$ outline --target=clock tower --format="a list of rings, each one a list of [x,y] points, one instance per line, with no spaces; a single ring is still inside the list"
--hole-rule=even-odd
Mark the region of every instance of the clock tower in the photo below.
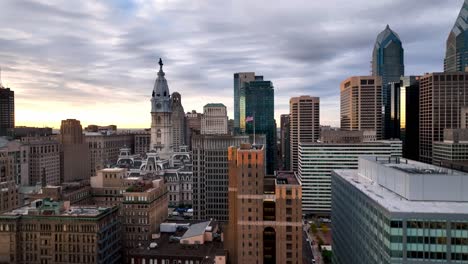
[[[160,67],[157,78],[155,82],[151,100],[151,114],[152,118],[151,129],[151,133],[150,150],[155,150],[161,159],[169,159],[173,151],[171,109],[171,102],[169,90],[165,74],[163,71],[163,64],[161,59],[159,59],[159,63]]]

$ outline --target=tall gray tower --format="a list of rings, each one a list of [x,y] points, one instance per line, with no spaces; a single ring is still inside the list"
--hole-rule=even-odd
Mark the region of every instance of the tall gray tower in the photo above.
[[[152,95],[151,102],[152,107],[151,110],[152,121],[151,128],[151,133],[150,150],[155,150],[158,152],[161,159],[169,159],[173,151],[172,131],[171,108],[171,100],[167,82],[165,78],[165,74],[162,69],[163,65],[161,58],[159,61],[160,68],[157,79],[156,79]]]
[[[172,110],[172,120],[173,128],[172,126],[173,134],[173,147],[175,151],[179,151],[180,146],[186,145],[185,141],[186,123],[185,116],[185,112],[181,102],[181,96],[179,92],[174,92],[171,97],[172,102],[171,106]]]
[[[444,72],[463,72],[468,65],[468,53],[467,55],[468,47],[468,25],[466,22],[468,18],[468,0],[465,0],[459,14],[451,31],[450,32],[446,42],[446,55],[444,61]]]

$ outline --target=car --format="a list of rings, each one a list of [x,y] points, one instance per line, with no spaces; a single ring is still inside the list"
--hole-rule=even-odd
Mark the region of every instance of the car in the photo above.
[[[306,241],[309,242],[309,240],[310,239],[306,238]]]
[[[315,258],[314,260],[313,258],[311,263],[315,264],[316,263]]]

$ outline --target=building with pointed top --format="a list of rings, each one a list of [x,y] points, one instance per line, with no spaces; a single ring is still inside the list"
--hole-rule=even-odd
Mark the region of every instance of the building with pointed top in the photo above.
[[[468,21],[468,0],[465,0],[459,14],[451,31],[450,32],[446,42],[446,55],[444,61],[444,72],[463,72],[468,64],[468,35],[467,31],[468,25],[466,21]]]
[[[172,152],[173,154],[172,126],[171,113],[172,115],[171,100],[168,84],[162,68],[163,64],[161,58],[159,61],[160,69],[158,73],[158,76],[155,82],[151,100],[151,114],[152,118],[151,129],[151,141],[150,150],[156,150],[159,154],[160,158],[169,159]]]

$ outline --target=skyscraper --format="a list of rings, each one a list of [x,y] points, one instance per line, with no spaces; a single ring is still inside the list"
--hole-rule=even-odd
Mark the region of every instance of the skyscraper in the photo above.
[[[229,222],[226,243],[232,263],[243,263],[247,264],[262,263],[266,264],[287,263],[302,263],[302,232],[301,184],[295,172],[279,172],[274,176],[266,176],[264,169],[265,151],[263,146],[247,144],[242,144],[240,148],[231,146],[228,153],[229,167]]]
[[[6,136],[10,134],[15,126],[15,118],[14,91],[8,88],[4,88],[0,82],[0,136]]]
[[[193,112],[187,112],[186,115],[186,140],[188,147],[189,145],[189,150],[192,150],[192,137],[195,135],[199,135],[201,131],[201,124],[202,114],[198,113],[194,110],[191,111]]]
[[[291,170],[290,169],[290,119],[290,115],[288,114],[284,114],[279,118],[281,118],[280,123],[280,136],[281,160],[282,164],[281,165],[282,170],[287,171]]]
[[[186,130],[185,125],[186,120],[185,119],[185,112],[181,102],[181,96],[179,92],[174,92],[171,97],[172,102],[171,105],[172,117],[171,115],[172,121],[172,129],[173,143],[173,147],[175,151],[179,151],[180,146],[186,145],[185,138],[185,134]]]
[[[201,128],[201,134],[205,135],[212,134],[218,134],[222,135],[224,134],[228,134],[228,121],[227,110],[225,105],[220,103],[211,103],[204,106],[204,113],[202,117]]]
[[[240,90],[245,84],[246,83],[257,80],[263,80],[263,76],[255,76],[255,72],[244,72],[240,73],[235,73],[234,76],[234,133],[236,134],[245,132],[245,126],[241,126],[241,120],[245,119],[245,115],[242,119],[241,113],[240,104]]]
[[[467,20],[468,22],[468,0],[465,0],[459,14],[451,31],[450,32],[446,42],[446,55],[444,61],[444,72],[461,72],[465,71],[465,67],[468,66],[468,32],[466,31],[468,27]]]
[[[294,97],[290,99],[290,113],[289,117],[290,143],[290,162],[291,170],[298,171],[298,148],[300,143],[312,143],[318,141],[320,134],[320,97],[302,96],[299,97]]]
[[[402,43],[397,33],[396,33],[387,25],[385,29],[378,35],[374,47],[372,59],[372,76],[381,76],[382,80],[382,103],[383,107],[382,138],[390,138],[388,128],[390,120],[391,105],[389,95],[390,83],[395,81],[395,83],[400,81],[400,77],[404,75],[404,50],[402,46]]]
[[[61,145],[61,182],[68,182],[89,179],[91,162],[89,145],[85,142],[82,127],[79,120],[71,119],[63,120],[62,119],[59,138]]]
[[[382,139],[382,84],[381,77],[377,76],[354,76],[342,81],[340,87],[340,115],[341,129],[350,131],[359,130],[371,130],[375,131],[378,139]]]
[[[151,126],[151,144],[150,149],[158,152],[160,157],[164,159],[169,159],[172,152],[173,154],[172,127],[171,115],[172,116],[171,102],[168,84],[164,76],[162,59],[159,60],[160,69],[158,73],[158,76],[155,82],[151,100],[152,109],[151,110],[152,121]]]
[[[432,163],[432,150],[433,142],[443,141],[443,130],[447,128],[460,128],[461,124],[461,116],[462,108],[468,104],[468,73],[464,72],[447,72],[445,73],[430,73],[421,77],[420,82],[420,128],[419,132],[420,146],[420,161]]]
[[[264,134],[266,137],[266,169],[268,174],[273,174],[275,168],[276,156],[276,127],[274,117],[274,88],[271,81],[256,80],[244,84],[240,91],[241,130],[245,126],[245,134]],[[252,121],[248,122],[247,117],[251,117]]]

